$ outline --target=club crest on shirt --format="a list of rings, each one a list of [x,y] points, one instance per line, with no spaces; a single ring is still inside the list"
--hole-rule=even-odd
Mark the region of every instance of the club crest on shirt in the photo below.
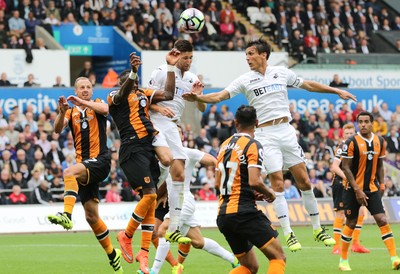
[[[345,152],[346,152],[348,148],[348,147],[345,143],[342,148],[344,153]]]
[[[140,100],[140,106],[144,108],[145,106],[146,108],[147,103],[145,99],[141,99],[143,100]]]

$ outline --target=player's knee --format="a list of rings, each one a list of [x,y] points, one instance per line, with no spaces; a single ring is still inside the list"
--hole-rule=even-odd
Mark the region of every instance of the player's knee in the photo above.
[[[378,227],[380,227],[384,226],[388,224],[387,218],[385,214],[380,214],[381,216],[375,218],[376,224],[377,222]]]
[[[100,217],[96,214],[91,212],[86,212],[85,218],[86,218],[87,223],[91,225],[92,224],[94,224],[98,222],[99,218]]]
[[[159,156],[159,160],[161,164],[165,167],[170,167],[172,163],[172,157],[169,156],[171,155],[164,155],[160,157]]]
[[[194,248],[198,249],[202,249],[204,246],[204,240],[203,238],[199,239],[195,238],[192,238],[192,242],[191,243]]]
[[[179,173],[171,174],[172,180],[174,181],[183,182],[184,180],[184,174],[180,172]]]

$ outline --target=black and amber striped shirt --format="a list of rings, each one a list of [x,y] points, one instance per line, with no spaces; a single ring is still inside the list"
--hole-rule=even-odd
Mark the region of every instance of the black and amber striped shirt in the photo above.
[[[74,140],[74,144],[76,152],[76,161],[79,163],[87,159],[94,158],[108,153],[106,129],[107,120],[106,116],[97,113],[93,110],[89,108],[82,109],[79,107],[75,106],[67,110],[65,115]],[[103,102],[98,97],[94,102]]]
[[[249,184],[249,177],[248,168],[253,167],[262,168],[263,156],[263,149],[260,143],[246,134],[235,134],[222,144],[218,157],[216,186],[219,190],[220,194],[219,199],[219,215],[239,213],[257,212],[255,197],[252,189]]]
[[[113,103],[113,98],[118,91],[113,91],[109,94],[107,99],[110,107],[110,113],[119,130],[122,144],[128,143],[136,139],[141,139],[148,136],[153,136],[158,133],[154,128],[149,116],[148,109],[155,91],[151,89],[145,89],[130,93],[129,98],[117,105]]]
[[[342,158],[343,146],[345,145],[345,141],[342,141],[338,146],[335,152],[334,159],[334,161],[337,160],[341,162]],[[335,173],[332,175],[334,175],[332,180],[332,184],[333,184],[337,183],[342,184],[342,178]],[[342,164],[340,162],[339,166],[341,169]]]
[[[368,192],[374,192],[379,190],[379,184],[376,177],[378,162],[379,158],[384,158],[386,153],[386,143],[383,138],[377,135],[373,134],[371,140],[367,140],[358,133],[348,139],[342,149],[342,158],[353,158],[352,162],[351,171],[359,188]],[[346,189],[350,186],[347,179],[342,181]]]

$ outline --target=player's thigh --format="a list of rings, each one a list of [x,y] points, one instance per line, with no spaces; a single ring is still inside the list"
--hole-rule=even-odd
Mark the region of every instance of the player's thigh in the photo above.
[[[105,154],[107,155],[98,156],[97,158],[92,158],[84,160],[82,163],[85,167],[87,172],[87,178],[86,182],[84,181],[79,181],[79,178],[78,181],[82,184],[97,184],[105,180],[108,176],[110,172],[111,164],[111,159],[109,154]]]
[[[332,185],[332,194],[334,207],[334,211],[342,211],[344,210],[343,195],[343,190],[344,188],[342,183],[340,182],[334,182]]]
[[[168,127],[168,128],[166,132],[164,132],[169,147],[172,153],[173,158],[174,160],[179,159],[185,160],[187,157],[185,153],[184,152],[182,141],[177,127],[174,123]]]
[[[276,134],[271,134],[271,131],[267,131],[268,126],[263,128],[257,128],[255,134],[255,139],[260,142],[263,147],[264,151],[264,160],[263,164],[266,170],[267,175],[268,174],[283,170],[282,169],[283,165],[283,158],[278,139]]]
[[[190,192],[190,194],[186,194],[185,192],[183,202],[181,214],[187,216],[193,216],[195,212],[196,208],[196,203],[194,197]]]
[[[281,132],[281,142],[282,146],[281,147],[283,156],[284,168],[285,170],[300,163],[305,163],[306,159],[305,160],[305,155],[303,150],[297,141],[297,138],[294,127],[289,124],[285,124],[285,128]]]
[[[367,200],[368,204],[366,207],[371,214],[372,215],[380,214],[381,213],[385,213],[383,206],[382,200],[380,195],[379,191],[374,191],[376,192],[368,193],[367,194],[367,195],[369,199]]]
[[[347,189],[349,190],[344,189],[343,192],[344,211],[345,213],[346,218],[350,220],[354,220],[358,218],[359,211],[360,205],[357,200],[354,192],[353,189]]]
[[[251,250],[253,245],[249,242],[245,235],[238,229],[242,221],[238,217],[237,219],[237,214],[228,214],[226,215],[219,215],[217,218],[217,225],[220,231],[224,236],[226,240],[231,248],[232,252],[239,258],[239,257],[244,255]]]
[[[152,170],[153,170],[152,166],[154,163],[153,156],[154,158],[154,151],[149,151],[145,149],[140,149],[135,152],[136,153],[132,153],[128,156],[130,157],[120,164],[129,183],[134,190],[140,189],[144,189],[155,188],[155,184],[153,178]]]

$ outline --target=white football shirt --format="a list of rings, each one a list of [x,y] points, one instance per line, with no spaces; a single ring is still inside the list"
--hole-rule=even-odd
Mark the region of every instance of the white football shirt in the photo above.
[[[182,78],[181,70],[177,68],[175,70],[175,76],[176,80],[175,85],[175,92],[174,99],[169,101],[165,101],[157,103],[159,105],[165,107],[169,107],[176,115],[171,119],[156,112],[150,112],[151,118],[162,118],[171,120],[175,121],[179,121],[183,113],[185,106],[185,101],[182,97],[182,94],[190,92],[194,83],[194,82],[198,81],[198,77],[190,71],[186,71]],[[151,75],[151,78],[148,84],[148,87],[156,90],[164,90],[167,78],[167,64],[160,66],[153,71]]]
[[[248,72],[235,79],[226,89],[229,93],[231,98],[242,92],[246,96],[248,103],[256,109],[259,124],[261,124],[271,120],[283,117],[288,117],[291,121],[291,115],[289,109],[289,104],[287,86],[293,86],[298,87],[302,85],[304,79],[298,78],[294,72],[282,66],[268,66],[265,75],[260,74],[259,72],[253,71]]]

